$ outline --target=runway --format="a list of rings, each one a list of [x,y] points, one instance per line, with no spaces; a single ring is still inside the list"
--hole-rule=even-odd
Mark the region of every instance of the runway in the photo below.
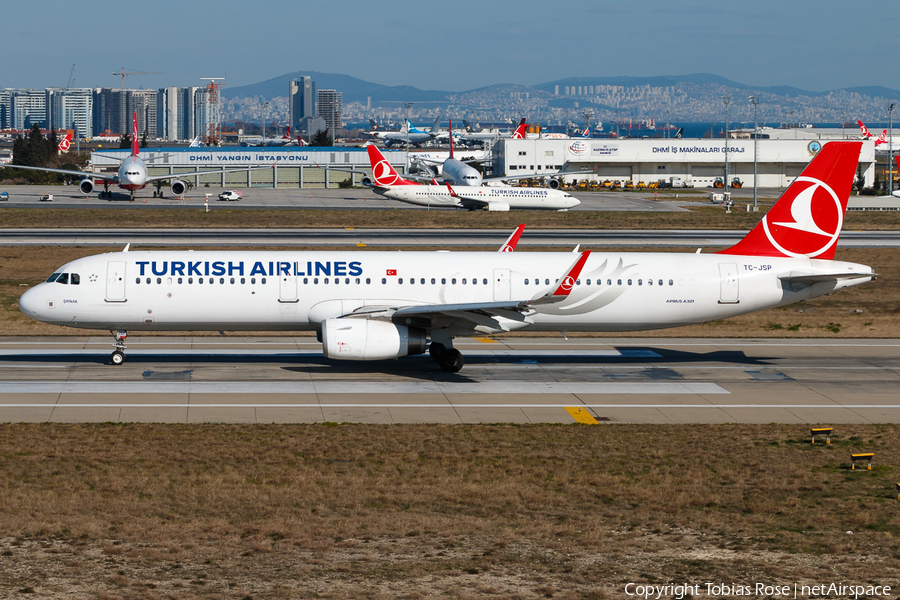
[[[427,355],[380,362],[341,362],[325,359],[315,338],[171,337],[129,338],[127,361],[117,368],[108,364],[111,340],[101,337],[57,338],[0,338],[0,422],[224,422],[228,423],[341,422],[380,423],[722,423],[894,423],[900,421],[900,340],[799,340],[532,338],[466,339],[456,341],[467,363],[459,374],[443,373]]]
[[[331,247],[344,245],[352,247],[469,247],[473,246],[500,247],[512,230],[460,229],[241,229],[234,228],[202,229],[149,228],[111,229],[96,228],[50,229],[0,229],[0,246],[34,245],[123,246],[130,243],[139,246],[260,246]],[[732,246],[746,235],[745,230],[600,230],[578,229],[526,229],[519,242],[521,247],[573,247],[580,244],[586,247],[619,247],[623,246],[711,248]],[[900,248],[900,231],[844,231],[838,242],[838,248]]]
[[[243,199],[234,202],[218,201],[217,196],[224,188],[195,188],[180,198],[172,196],[167,188],[163,188],[166,198],[152,198],[154,189],[149,187],[138,191],[134,203],[129,194],[117,188],[112,188],[112,199],[99,199],[96,192],[88,196],[81,194],[75,186],[41,186],[16,185],[1,187],[0,191],[7,191],[10,199],[2,205],[19,208],[135,208],[146,209],[173,208],[189,210],[203,210],[208,193],[210,210],[221,208],[266,209],[421,210],[427,208],[382,198],[370,189],[278,188],[227,188],[242,190]],[[685,212],[688,206],[709,205],[706,195],[708,189],[694,192],[661,191],[657,192],[570,192],[582,202],[573,211],[614,211]],[[54,194],[53,202],[39,202],[42,193]],[[779,190],[763,190],[761,194],[779,195]]]

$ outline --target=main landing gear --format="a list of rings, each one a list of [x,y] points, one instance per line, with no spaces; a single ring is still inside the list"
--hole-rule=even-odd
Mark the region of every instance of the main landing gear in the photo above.
[[[104,191],[100,192],[98,196],[101,199],[105,197],[109,199],[111,199],[112,195],[110,191],[109,190],[109,186],[108,182],[104,181]]]
[[[429,348],[430,356],[436,361],[443,371],[454,373],[459,372],[464,365],[464,361],[460,352],[453,348],[446,348],[443,344],[432,342]]]
[[[119,330],[112,333],[114,334],[115,342],[113,345],[115,349],[110,356],[111,364],[117,366],[123,364],[125,359],[125,355],[124,351],[126,348],[125,341],[127,337],[127,332],[123,330]]]

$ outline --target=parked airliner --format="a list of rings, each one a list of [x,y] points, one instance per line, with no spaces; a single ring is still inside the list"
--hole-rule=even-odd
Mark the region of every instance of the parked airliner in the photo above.
[[[418,205],[432,207],[444,207],[505,212],[512,208],[525,209],[568,210],[581,202],[567,192],[552,189],[532,188],[519,188],[503,186],[460,187],[455,189],[448,183],[444,185],[422,185],[404,178],[398,174],[379,150],[373,145],[368,145],[367,149],[369,156],[373,175],[362,179],[363,184],[372,187],[375,192],[387,198]],[[446,162],[444,167],[446,175]]]
[[[105,191],[99,193],[100,198],[106,197],[110,198],[112,194],[109,190],[109,185],[114,184],[130,192],[132,202],[136,190],[143,189],[147,184],[159,181],[173,180],[171,184],[172,195],[179,196],[188,190],[189,185],[178,179],[178,174],[157,175],[149,176],[146,165],[139,155],[139,140],[136,113],[133,114],[132,142],[131,155],[123,159],[116,175],[40,167],[10,165],[11,168],[52,172],[76,176],[82,178],[78,188],[85,195],[91,194],[97,181],[102,182]],[[237,171],[243,171],[270,168],[271,167],[249,167],[192,172],[183,175],[193,177],[200,175]]]
[[[862,143],[829,141],[754,228],[734,246],[718,253],[546,252],[228,251],[127,251],[91,256],[69,262],[19,298],[20,309],[31,318],[61,326],[112,331],[115,341],[111,363],[123,363],[127,331],[208,331],[315,330],[326,357],[339,360],[381,360],[428,352],[443,370],[457,372],[463,365],[463,356],[453,346],[453,338],[518,331],[579,331],[612,332],[659,329],[711,321],[793,303],[871,281],[877,276],[869,266],[833,260]]]

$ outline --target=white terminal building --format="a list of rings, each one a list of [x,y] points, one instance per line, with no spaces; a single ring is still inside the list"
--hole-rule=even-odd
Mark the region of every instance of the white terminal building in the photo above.
[[[728,139],[726,148],[726,139],[551,139],[502,139],[493,147],[493,164],[495,176],[527,175],[546,176],[559,171],[593,171],[593,173],[568,176],[565,180],[614,180],[650,183],[679,181],[687,187],[711,187],[717,178],[725,178],[725,157],[728,156],[728,183],[737,176],[746,187],[754,184],[754,139]],[[757,157],[758,187],[783,188],[790,184],[829,139],[757,139]],[[874,142],[864,141],[859,161],[859,172],[868,188],[874,184],[875,170]],[[837,135],[833,140],[841,140],[840,129]]]

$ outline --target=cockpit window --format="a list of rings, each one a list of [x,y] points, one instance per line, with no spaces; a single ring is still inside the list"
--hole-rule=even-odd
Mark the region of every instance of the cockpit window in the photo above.
[[[80,285],[80,275],[73,273],[72,274],[66,273],[53,273],[47,280],[47,282],[55,282],[63,284]]]

